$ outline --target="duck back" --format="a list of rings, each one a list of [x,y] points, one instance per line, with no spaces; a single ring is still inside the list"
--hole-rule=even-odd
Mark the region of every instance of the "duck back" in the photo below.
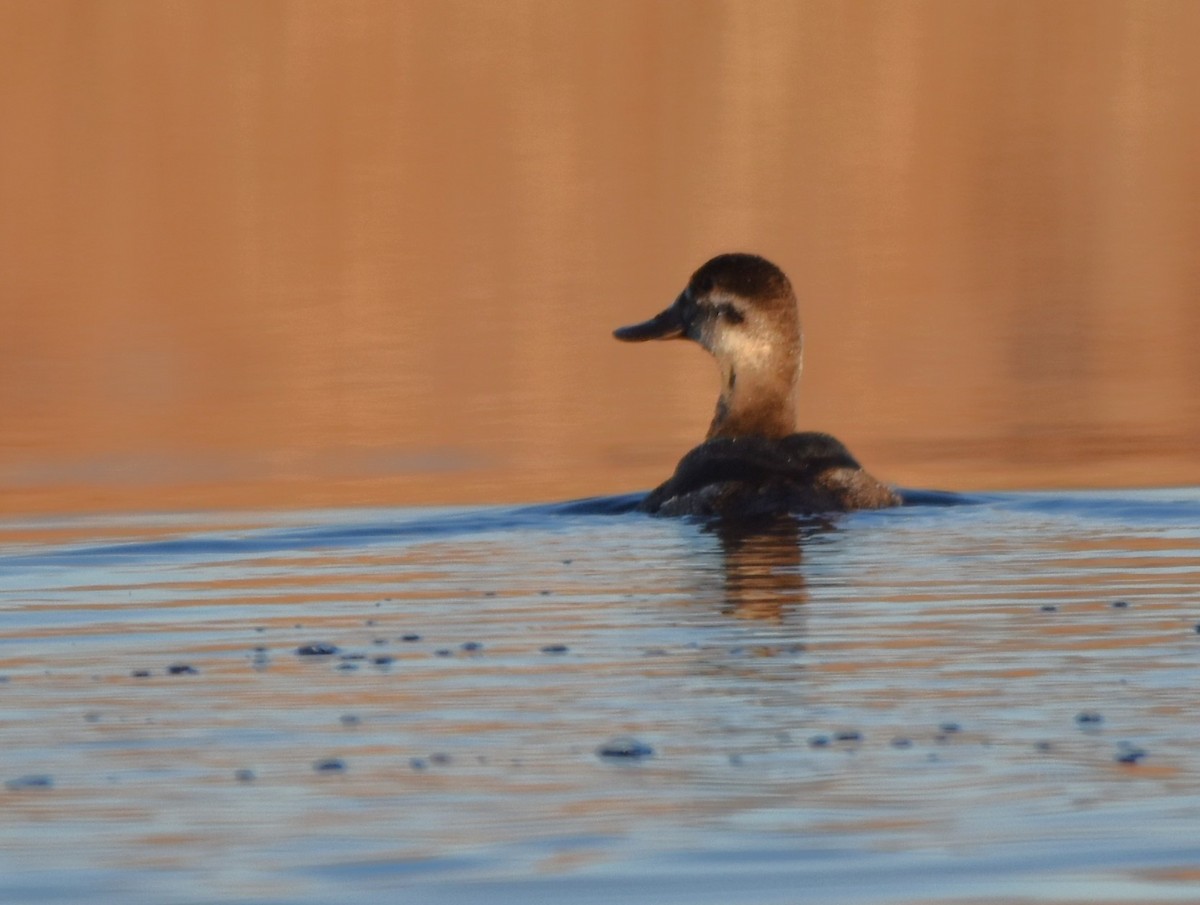
[[[826,433],[804,432],[776,438],[750,436],[712,439],[687,452],[670,478],[648,495],[639,507],[642,511],[662,515],[691,515],[704,517],[755,518],[789,514],[814,514],[895,506],[901,501],[895,492],[866,473],[842,443]]]

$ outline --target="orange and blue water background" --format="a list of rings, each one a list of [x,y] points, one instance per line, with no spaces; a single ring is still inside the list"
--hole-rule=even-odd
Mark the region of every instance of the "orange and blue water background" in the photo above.
[[[1200,901],[1200,733],[1193,718],[1200,664],[1200,5],[1189,0],[616,0],[612,1],[0,0],[0,781],[0,900],[310,903],[357,894],[426,902],[1090,902]],[[760,537],[729,536],[690,523],[559,507],[561,501],[645,492],[705,433],[719,386],[713,362],[692,344],[622,345],[610,332],[662,310],[709,256],[754,251],[782,266],[797,290],[806,343],[798,428],[835,433],[876,476],[898,486],[966,491],[969,504],[854,515]],[[603,746],[630,737],[653,753],[614,759]]]

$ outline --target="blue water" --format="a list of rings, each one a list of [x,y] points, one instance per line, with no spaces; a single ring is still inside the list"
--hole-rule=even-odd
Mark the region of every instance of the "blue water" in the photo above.
[[[141,515],[0,522],[0,902],[310,903],[334,901],[792,903],[1200,901],[1200,489],[1127,492],[978,495],[951,506],[934,495],[902,509],[782,526],[756,534],[632,513],[633,497],[527,507]],[[635,758],[601,757],[599,748],[629,736],[653,753]],[[320,642],[338,651],[305,657],[296,650]]]

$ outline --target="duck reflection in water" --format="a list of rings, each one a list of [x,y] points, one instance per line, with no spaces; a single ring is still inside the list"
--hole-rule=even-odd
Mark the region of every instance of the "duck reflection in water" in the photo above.
[[[649,321],[615,330],[615,337],[626,342],[686,338],[698,343],[716,358],[721,374],[721,393],[705,441],[682,457],[673,475],[644,499],[638,508],[648,513],[753,520],[788,514],[805,515],[900,505],[900,495],[864,471],[844,445],[827,433],[795,432],[796,400],[802,357],[802,341],[796,297],[788,279],[778,267],[763,258],[748,254],[726,254],[713,258],[697,270],[672,305]]]
[[[720,541],[724,575],[722,612],[738,618],[775,622],[794,621],[801,606],[808,600],[808,591],[802,570],[803,538],[829,526],[809,519],[799,520],[788,515],[750,523],[721,519],[708,526]]]

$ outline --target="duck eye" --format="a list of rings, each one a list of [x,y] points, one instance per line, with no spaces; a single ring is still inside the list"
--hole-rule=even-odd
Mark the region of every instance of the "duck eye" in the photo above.
[[[744,316],[734,305],[727,303],[717,306],[717,315],[728,323],[733,324],[739,324],[745,321]]]

